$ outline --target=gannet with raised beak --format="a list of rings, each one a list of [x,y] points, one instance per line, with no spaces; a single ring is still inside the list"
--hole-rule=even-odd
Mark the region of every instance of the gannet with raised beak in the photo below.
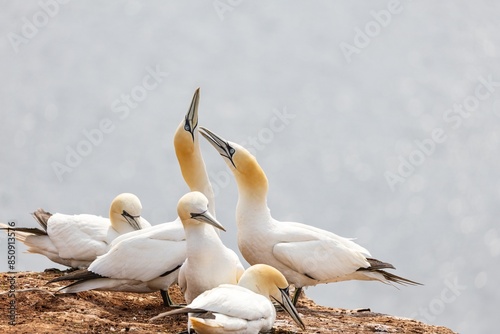
[[[199,192],[190,192],[182,197],[178,205],[178,214],[183,224],[186,236],[187,257],[180,270],[178,283],[184,295],[186,302],[189,303],[200,294],[206,291],[225,283],[230,284],[236,284],[243,273],[244,269],[236,253],[224,246],[218,235],[210,225],[204,224],[196,218],[200,213],[199,208],[205,207],[206,212],[208,209],[208,201],[204,195]],[[212,224],[216,227],[225,230],[220,226]]]
[[[146,292],[160,290],[165,306],[171,306],[172,302],[167,293],[168,287],[172,284],[177,282],[180,268],[186,258],[186,242],[184,228],[179,217],[174,221],[161,224],[117,238],[113,243],[112,250],[104,255],[86,271],[59,278],[53,281],[72,280],[79,280],[84,277],[88,282],[83,286],[78,287],[79,291],[94,289],[117,291]],[[209,212],[215,217],[214,206],[214,195],[200,150],[198,134],[198,108],[200,95],[199,87],[194,94],[188,111],[176,130],[174,137],[174,145],[179,164],[183,177],[191,191],[200,191],[208,198]],[[76,291],[76,287],[69,289],[63,289],[62,292]],[[148,261],[147,270],[143,270],[143,266]]]
[[[194,329],[198,334],[213,333],[226,333],[237,334],[267,332],[271,330],[276,318],[276,312],[272,302],[278,303],[292,318],[301,329],[306,328],[293,304],[289,299],[288,284],[287,280],[279,271],[272,267],[264,264],[258,264],[252,266],[245,271],[237,285],[224,284],[203,293],[194,299],[187,307],[160,314],[149,321],[157,320],[162,317],[177,314],[189,313],[188,324],[188,332]]]
[[[206,128],[201,128],[201,133],[214,147],[224,159],[234,175],[237,183],[239,196],[236,211],[236,217],[238,232],[238,245],[241,252],[246,261],[251,264],[264,263],[274,267],[284,274],[290,284],[297,288],[293,300],[295,305],[299,297],[302,287],[315,285],[322,283],[336,282],[350,280],[377,280],[385,283],[420,284],[382,270],[388,268],[394,269],[393,265],[371,258],[369,251],[349,239],[337,235],[331,232],[300,223],[279,221],[273,218],[267,205],[268,180],[264,172],[253,155],[241,146],[235,143],[226,141]]]
[[[36,210],[33,215],[42,228],[9,228],[15,231],[16,239],[24,243],[28,248],[27,252],[42,254],[54,262],[73,268],[85,268],[100,255],[106,253],[112,241],[121,235],[152,226],[141,215],[142,206],[138,197],[130,193],[122,193],[114,198],[110,207],[109,219],[90,214],[68,215],[59,213],[51,214],[41,209]],[[0,224],[2,229],[8,229],[5,224]]]

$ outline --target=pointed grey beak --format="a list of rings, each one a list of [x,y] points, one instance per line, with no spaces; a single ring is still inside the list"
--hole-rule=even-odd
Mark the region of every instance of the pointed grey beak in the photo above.
[[[142,218],[139,216],[134,216],[130,215],[127,211],[123,210],[122,215],[127,221],[134,229],[135,230],[140,230],[141,228],[140,219]]]
[[[221,224],[207,211],[205,211],[201,213],[191,213],[191,218],[195,219],[202,222],[209,224],[215,227],[224,231],[226,231],[222,224]]]
[[[301,329],[305,329],[306,328],[298,313],[298,312],[290,299],[288,292],[288,288],[284,289],[280,289],[282,300],[282,302],[281,302],[277,300],[273,297],[273,298],[291,317]]]
[[[214,133],[208,129],[200,126],[200,132],[205,139],[218,151],[220,155],[228,159],[236,169],[236,167],[234,163],[232,157],[235,152],[234,148],[230,146],[228,142]]]
[[[197,88],[193,96],[191,104],[187,113],[185,117],[185,122],[184,129],[190,133],[192,137],[192,138],[194,142],[194,137],[195,131],[198,125],[198,108],[200,96],[200,88]]]

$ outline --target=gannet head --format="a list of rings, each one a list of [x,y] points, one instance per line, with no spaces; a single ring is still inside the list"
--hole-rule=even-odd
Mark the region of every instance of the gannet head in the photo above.
[[[142,205],[139,199],[136,195],[129,193],[122,193],[114,198],[111,204],[109,217],[112,225],[114,229],[120,233],[129,232],[131,226],[133,230],[141,230],[141,217]],[[127,223],[128,226],[124,226],[124,224],[120,224],[120,222]]]
[[[306,328],[300,317],[289,296],[289,285],[283,274],[273,267],[263,264],[258,264],[252,266],[245,271],[237,284],[254,292],[262,295],[279,304],[292,318],[302,329]]]
[[[174,145],[177,156],[185,154],[190,153],[195,149],[194,145],[196,141],[197,136],[198,116],[198,109],[200,94],[200,90],[201,89],[197,88],[193,96],[191,104],[183,120],[178,127],[175,133],[174,138]]]
[[[208,200],[204,194],[197,191],[186,193],[179,201],[177,207],[178,215],[182,222],[185,227],[187,223],[188,224],[194,224],[207,223],[221,230],[225,231],[225,228],[209,213],[208,208]]]
[[[254,191],[263,192],[264,196],[267,193],[268,181],[264,172],[253,155],[249,151],[239,144],[228,141],[217,135],[208,129],[200,126],[200,132],[204,138],[208,140],[224,159],[231,170],[232,170],[239,185],[243,185]]]

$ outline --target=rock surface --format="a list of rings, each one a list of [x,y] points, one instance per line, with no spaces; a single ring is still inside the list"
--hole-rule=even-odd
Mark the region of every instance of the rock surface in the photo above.
[[[1,313],[0,332],[15,333],[114,333],[134,332],[139,333],[178,333],[186,330],[186,316],[164,317],[153,324],[147,320],[166,310],[159,293],[149,294],[119,293],[95,291],[79,293],[74,295],[52,294],[61,284],[45,285],[47,281],[62,274],[60,273],[47,272],[43,273],[26,272],[14,274],[0,274],[1,285],[0,305]],[[454,332],[444,327],[433,326],[414,320],[394,317],[365,310],[349,310],[325,307],[315,304],[312,300],[302,297],[297,308],[308,328],[302,332],[284,312],[278,312],[278,318],[274,327],[274,333],[286,334],[295,333],[398,333],[425,333],[450,334]],[[15,308],[16,326],[9,325],[9,308],[14,299],[9,292],[11,283],[15,283]],[[184,302],[177,287],[172,287],[169,292],[175,302]]]

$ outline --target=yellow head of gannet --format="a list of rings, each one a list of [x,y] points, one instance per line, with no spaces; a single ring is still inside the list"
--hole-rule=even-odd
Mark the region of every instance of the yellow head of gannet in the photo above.
[[[141,217],[142,205],[139,199],[136,195],[129,193],[122,193],[115,197],[111,203],[109,216],[110,218],[111,226],[120,234],[136,230],[140,230],[143,226],[142,218]]]
[[[297,301],[302,287],[315,285],[321,283],[335,282],[349,280],[378,280],[385,283],[420,284],[382,270],[388,268],[394,269],[393,265],[371,258],[369,251],[355,243],[350,239],[344,238],[330,232],[304,224],[292,222],[280,222],[273,218],[267,205],[267,179],[263,170],[249,151],[237,144],[227,141],[205,128],[201,128],[201,133],[225,159],[226,164],[231,168],[238,185],[239,198],[236,213],[236,217],[238,228],[238,246],[243,256],[249,264],[264,263],[269,264],[282,272],[290,283],[295,285],[296,289],[294,300],[294,305]]]
[[[246,192],[241,191],[239,196],[247,194],[258,199],[265,199],[268,191],[268,180],[264,172],[258,163],[255,157],[248,152],[245,148],[236,143],[227,141],[223,139],[204,127],[200,127],[202,131],[200,132],[214,147],[225,160],[227,164],[232,171],[237,181],[238,187],[241,188],[252,189],[251,194]]]
[[[201,192],[190,192],[182,197],[179,201],[178,208],[178,214],[184,227],[186,238],[186,243],[187,257],[179,272],[178,283],[184,295],[186,302],[189,303],[200,294],[206,291],[225,283],[230,284],[236,284],[244,271],[244,269],[238,257],[235,252],[225,246],[213,228],[203,223],[207,223],[217,228],[224,230],[221,224],[217,222],[213,216],[208,212],[208,200]]]
[[[237,285],[223,284],[216,288],[207,291],[197,297],[185,308],[163,313],[151,319],[151,321],[165,316],[184,313],[189,313],[188,330],[195,329],[197,333],[254,333],[270,331],[276,318],[276,311],[271,301],[276,302],[290,315],[300,328],[306,328],[288,295],[288,284],[284,276],[276,269],[267,265],[259,264],[250,267],[245,271]]]
[[[208,176],[203,158],[201,154],[198,133],[198,109],[200,97],[200,90],[198,87],[194,94],[188,111],[176,130],[174,137],[174,147],[183,178],[191,191],[200,191],[208,198],[210,205],[209,211],[215,217],[215,203],[213,190]]]
[[[208,210],[209,205],[208,200],[204,194],[198,191],[194,191],[186,194],[179,200],[177,208],[178,215],[182,222],[185,228],[191,225],[196,225],[206,223],[224,231],[226,229],[212,216]]]
[[[276,269],[266,264],[256,264],[247,269],[242,275],[238,284],[239,286],[244,287],[254,292],[262,295],[279,304],[292,318],[302,329],[306,328],[300,317],[289,296],[289,285],[283,274]]]

